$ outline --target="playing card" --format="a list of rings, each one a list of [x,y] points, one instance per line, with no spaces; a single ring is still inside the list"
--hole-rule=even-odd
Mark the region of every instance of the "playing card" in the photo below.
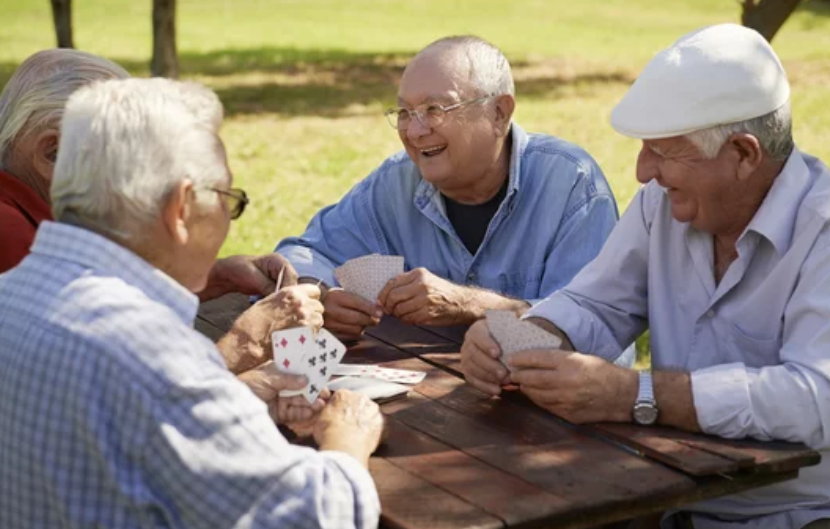
[[[303,360],[304,368],[304,374],[309,378],[309,383],[302,393],[311,404],[315,401],[320,391],[325,388],[329,380],[346,353],[346,347],[326,329],[320,329]]]
[[[313,335],[311,329],[304,327],[298,327],[289,329],[274,331],[272,334],[272,346],[274,362],[276,366],[281,372],[293,374],[305,374],[302,363],[303,358],[307,351],[306,347],[312,343]]]
[[[390,382],[410,384],[416,384],[422,381],[426,377],[426,373],[418,371],[401,369],[386,368],[373,365],[350,364],[337,366],[334,373],[335,375],[352,376],[363,378],[371,378]]]
[[[400,384],[376,379],[362,378],[349,376],[345,376],[329,383],[328,388],[333,391],[344,389],[364,394],[373,400],[380,401],[387,401],[397,397],[406,396],[409,391],[408,387]]]
[[[516,352],[535,349],[558,349],[561,345],[560,338],[531,323],[518,319],[514,312],[499,310],[487,310],[486,315],[487,325],[490,333],[502,349],[501,362],[512,372],[512,368],[507,364],[507,358]]]
[[[335,276],[340,284],[346,291],[355,293],[372,302],[376,301],[379,294],[388,281],[403,273],[404,269],[404,258],[400,256],[391,256],[372,254],[351,260],[334,270]]]

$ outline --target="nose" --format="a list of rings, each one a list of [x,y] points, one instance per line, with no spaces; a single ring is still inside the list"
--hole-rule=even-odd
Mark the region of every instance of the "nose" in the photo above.
[[[644,145],[641,150],[638,156],[636,168],[636,178],[641,184],[645,184],[659,176],[659,161],[657,155],[654,153]]]
[[[407,136],[410,140],[414,140],[430,134],[432,130],[423,123],[420,115],[416,113],[413,116],[406,131]]]

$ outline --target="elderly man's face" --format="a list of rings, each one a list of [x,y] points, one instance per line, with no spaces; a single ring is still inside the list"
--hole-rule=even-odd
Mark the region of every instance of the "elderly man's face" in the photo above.
[[[737,159],[727,143],[715,159],[706,159],[685,136],[654,140],[644,140],[637,162],[637,178],[642,184],[654,180],[665,190],[670,200],[672,215],[677,221],[691,223],[695,228],[715,234],[720,234],[731,228],[737,208],[742,207],[747,188],[745,183],[736,178]]]
[[[461,107],[447,113],[442,124],[433,128],[426,127],[417,119],[412,119],[408,129],[399,132],[401,140],[410,157],[418,167],[424,179],[441,189],[465,188],[480,180],[485,173],[493,167],[498,156],[498,137],[491,100]],[[455,68],[455,62],[437,52],[427,56],[418,57],[410,63],[403,75],[399,92],[398,103],[402,108],[424,110],[428,105],[436,103],[444,106],[481,97],[465,78],[465,68]]]

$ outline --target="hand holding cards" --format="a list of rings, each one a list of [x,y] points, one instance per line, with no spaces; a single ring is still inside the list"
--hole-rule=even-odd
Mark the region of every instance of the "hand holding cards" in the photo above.
[[[485,312],[488,330],[503,351],[500,360],[512,373],[511,367],[507,364],[507,358],[516,352],[535,349],[559,349],[562,343],[560,338],[531,323],[519,319],[513,311],[497,310],[489,310]]]
[[[390,256],[375,254],[350,260],[334,270],[335,277],[345,291],[357,294],[372,302],[376,301],[381,291],[389,280],[393,279],[404,272],[404,258],[400,256]]]
[[[301,393],[311,404],[315,401],[320,392],[325,388],[336,367],[341,361],[346,352],[346,347],[330,333],[325,329],[321,329],[315,337],[313,330],[305,326],[272,332],[272,343],[274,363],[279,370],[286,373],[304,375],[308,378],[309,383],[303,390],[296,392],[281,392],[279,396],[292,396]]]

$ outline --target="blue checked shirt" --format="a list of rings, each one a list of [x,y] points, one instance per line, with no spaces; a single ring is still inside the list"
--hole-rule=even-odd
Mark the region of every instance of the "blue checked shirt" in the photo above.
[[[294,265],[301,276],[312,276],[336,286],[333,269],[350,259],[373,253],[404,256],[407,270],[422,267],[457,284],[478,286],[506,295],[533,302],[566,285],[579,270],[596,256],[616,223],[618,214],[613,194],[600,168],[588,153],[575,145],[551,136],[526,134],[515,122],[512,127],[512,147],[507,194],[489,225],[483,241],[475,255],[470,254],[447,218],[441,193],[421,177],[419,170],[404,150],[391,156],[374,172],[350,191],[338,204],[325,208],[314,217],[303,236],[284,239],[276,249]]]
[[[226,369],[216,346],[192,329],[198,300],[173,280],[121,246],[91,232],[64,224],[42,223],[31,253],[20,265],[0,277],[0,527],[4,529],[55,528],[252,528],[377,527],[380,503],[370,474],[348,455],[290,445],[278,432],[262,403]]]

